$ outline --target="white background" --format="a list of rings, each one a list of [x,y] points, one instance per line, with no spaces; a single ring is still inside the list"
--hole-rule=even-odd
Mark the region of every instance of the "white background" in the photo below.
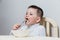
[[[40,7],[44,10],[44,15],[45,17],[49,17],[55,20],[59,27],[59,31],[60,29],[60,0],[0,0],[0,35],[8,35],[11,30],[13,25],[17,23],[22,23],[23,19],[24,21],[24,16],[26,12],[27,7],[31,5],[36,5]],[[60,32],[59,33],[60,35]]]

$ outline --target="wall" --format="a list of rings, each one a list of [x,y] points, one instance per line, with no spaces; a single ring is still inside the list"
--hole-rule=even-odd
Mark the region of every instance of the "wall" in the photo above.
[[[59,31],[60,29],[60,24],[59,26],[60,22],[60,17],[59,19],[60,15],[59,12],[60,14],[60,0],[0,0],[0,35],[8,35],[11,29],[12,29],[12,25],[16,24],[17,23],[22,23],[23,19],[24,21],[24,16],[26,12],[26,10],[28,6],[33,4],[38,6],[42,8],[44,11],[44,16],[49,17],[55,20],[57,23],[59,27]]]

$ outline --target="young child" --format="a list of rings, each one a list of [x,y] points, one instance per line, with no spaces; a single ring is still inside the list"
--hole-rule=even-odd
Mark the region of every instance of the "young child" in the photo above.
[[[45,29],[45,27],[41,25],[40,26],[40,22],[43,16],[43,11],[40,7],[33,5],[32,5],[28,7],[25,17],[25,25],[21,27],[20,26],[22,25],[18,24],[17,24],[13,26],[13,30],[17,31],[15,30],[22,31],[28,29],[29,31],[29,35],[26,36],[46,36]],[[13,32],[12,33],[14,36]],[[19,29],[19,27],[20,27],[20,28]],[[19,31],[19,33],[20,33],[20,32]]]

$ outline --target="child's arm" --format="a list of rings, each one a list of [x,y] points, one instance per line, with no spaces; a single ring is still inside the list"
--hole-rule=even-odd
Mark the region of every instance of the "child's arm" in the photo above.
[[[46,34],[44,26],[41,26],[41,27],[37,29],[36,34],[39,34],[39,36],[46,36]]]
[[[18,30],[18,28],[22,25],[18,24],[16,24],[12,26],[12,29],[10,33],[8,34],[13,35],[12,31],[14,30]]]
[[[45,27],[43,25],[41,29],[40,27],[40,36],[46,36],[46,34]]]

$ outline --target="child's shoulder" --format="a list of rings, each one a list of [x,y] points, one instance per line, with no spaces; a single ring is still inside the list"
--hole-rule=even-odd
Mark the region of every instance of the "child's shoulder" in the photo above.
[[[46,28],[42,25],[38,25],[40,26],[37,28],[44,29]]]

